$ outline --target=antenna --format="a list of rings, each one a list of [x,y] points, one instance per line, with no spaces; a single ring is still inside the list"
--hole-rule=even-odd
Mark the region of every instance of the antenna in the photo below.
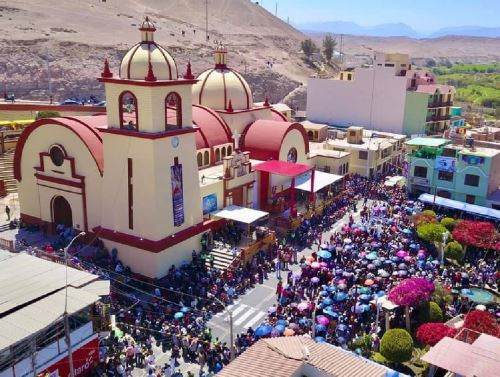
[[[275,17],[277,17],[278,11],[278,4],[276,1],[275,8]]]

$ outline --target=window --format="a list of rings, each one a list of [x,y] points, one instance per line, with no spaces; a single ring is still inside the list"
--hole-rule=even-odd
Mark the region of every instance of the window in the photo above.
[[[479,185],[479,176],[471,174],[467,174],[465,175],[464,184],[469,186],[478,187]]]
[[[443,190],[438,190],[437,192],[437,196],[449,199],[451,198],[451,193],[449,191]]]
[[[417,177],[426,178],[427,176],[427,167],[417,166],[415,166],[414,169],[414,176]]]
[[[60,166],[62,165],[64,161],[65,155],[61,147],[57,146],[51,146],[49,154],[50,154],[50,158],[52,162],[55,166]]]
[[[393,67],[396,65],[392,63],[387,63],[386,62],[385,67]]]
[[[349,136],[355,136],[356,135],[356,131],[354,130],[350,130],[349,132]]]
[[[128,158],[128,221],[129,229],[133,229],[133,175],[133,160],[130,158]]]
[[[204,163],[205,167],[207,165],[209,165],[209,153],[210,152],[206,151],[204,153]]]
[[[120,126],[121,129],[133,130],[138,131],[138,106],[137,99],[133,93],[129,91],[125,91],[119,95],[119,104]]]
[[[165,100],[165,130],[170,130],[182,128],[182,109],[181,98],[179,94],[173,92],[168,94]]]
[[[309,141],[313,141],[314,137],[314,135],[313,130],[312,132],[311,130],[307,132],[308,138]]]
[[[455,158],[456,156],[456,151],[455,149],[445,148],[442,152],[442,156],[447,157],[451,157]]]
[[[367,160],[368,156],[368,152],[366,151],[359,151],[358,154],[358,158],[361,160]]]
[[[289,151],[287,155],[287,162],[289,162],[296,163],[297,161],[298,154],[296,148],[292,147]]]
[[[226,148],[224,147],[221,148],[222,152],[222,158],[223,160],[226,156]]]
[[[202,167],[203,165],[203,157],[201,152],[200,151],[197,155],[197,161],[198,167]]]
[[[232,147],[231,145],[227,147],[227,155],[230,156],[232,155]]]
[[[475,196],[473,195],[466,195],[466,203],[470,204],[474,204],[475,202]]]
[[[443,181],[447,181],[449,182],[453,181],[454,173],[452,172],[443,171],[439,171],[438,175],[438,179]]]
[[[346,170],[345,168],[346,175],[348,173],[349,169],[349,163],[346,163]]]

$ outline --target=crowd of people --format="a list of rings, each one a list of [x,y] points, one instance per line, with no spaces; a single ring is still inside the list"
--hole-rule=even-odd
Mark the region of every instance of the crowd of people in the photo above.
[[[419,204],[408,200],[406,190],[398,186],[386,187],[381,180],[371,180],[358,176],[346,178],[344,190],[322,212],[306,219],[294,230],[278,235],[276,244],[267,250],[258,252],[250,263],[223,271],[208,266],[201,254],[193,253],[192,263],[171,267],[163,279],[148,282],[141,279],[119,261],[117,251],[106,252],[97,240],[95,245],[97,252],[91,256],[77,260],[82,266],[111,280],[110,313],[116,316],[116,326],[108,338],[101,342],[101,363],[92,370],[98,376],[127,376],[136,367],[145,368],[147,375],[164,376],[180,376],[179,361],[198,363],[201,376],[215,374],[231,361],[232,351],[237,355],[262,337],[301,334],[344,347],[356,339],[367,334],[372,337],[375,348],[385,329],[385,322],[380,320],[376,302],[403,278],[418,276],[443,283],[445,287],[488,284],[497,287],[497,260],[476,254],[474,262],[466,272],[463,268],[441,266],[431,245],[423,245],[416,238],[411,216],[420,210]],[[272,272],[280,278],[276,290],[277,303],[269,309],[267,320],[255,329],[251,328],[236,336],[234,347],[213,337],[207,321],[248,290],[268,278]],[[241,235],[232,226],[217,231],[216,239],[235,244]],[[447,309],[450,315],[468,310],[471,304],[457,296]],[[169,362],[159,365],[155,351],[159,349],[170,354]],[[403,326],[401,313],[396,309],[391,315],[391,326]],[[311,255],[299,255],[299,251],[306,248]],[[292,264],[298,264],[299,268],[290,268]]]

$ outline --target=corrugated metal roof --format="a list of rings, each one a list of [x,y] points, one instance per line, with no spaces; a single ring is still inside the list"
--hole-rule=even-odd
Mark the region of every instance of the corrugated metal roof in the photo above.
[[[65,266],[25,254],[9,254],[10,258],[0,259],[0,315],[18,306],[25,304],[42,296],[61,289],[65,286]],[[76,287],[80,287],[92,281],[99,280],[98,276],[72,268],[68,268],[68,285]]]
[[[61,290],[45,298],[39,300],[0,319],[0,351],[22,340],[43,329],[51,324],[61,318],[64,312],[65,300],[65,290]],[[81,289],[77,289],[72,287],[68,287],[68,302],[67,306],[68,314],[72,314],[77,312],[99,300],[99,295],[88,293]]]

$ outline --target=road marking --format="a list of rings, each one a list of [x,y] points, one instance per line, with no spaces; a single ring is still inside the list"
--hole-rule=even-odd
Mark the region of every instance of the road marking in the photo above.
[[[237,326],[241,325],[245,320],[253,314],[256,310],[252,308],[248,308],[250,309],[240,317],[234,322],[234,325]]]
[[[230,305],[226,307],[226,310],[222,310],[222,311],[214,315],[214,317],[221,317],[227,314],[226,311],[227,310],[231,310],[234,307],[239,304],[240,300],[240,299],[233,301],[233,304]]]
[[[263,319],[263,318],[266,314],[267,313],[261,311],[249,321],[243,326],[244,329],[248,329],[248,328],[253,326],[261,320]]]
[[[239,313],[246,308],[248,308],[248,306],[244,304],[242,304],[233,311],[232,312],[233,318]]]

